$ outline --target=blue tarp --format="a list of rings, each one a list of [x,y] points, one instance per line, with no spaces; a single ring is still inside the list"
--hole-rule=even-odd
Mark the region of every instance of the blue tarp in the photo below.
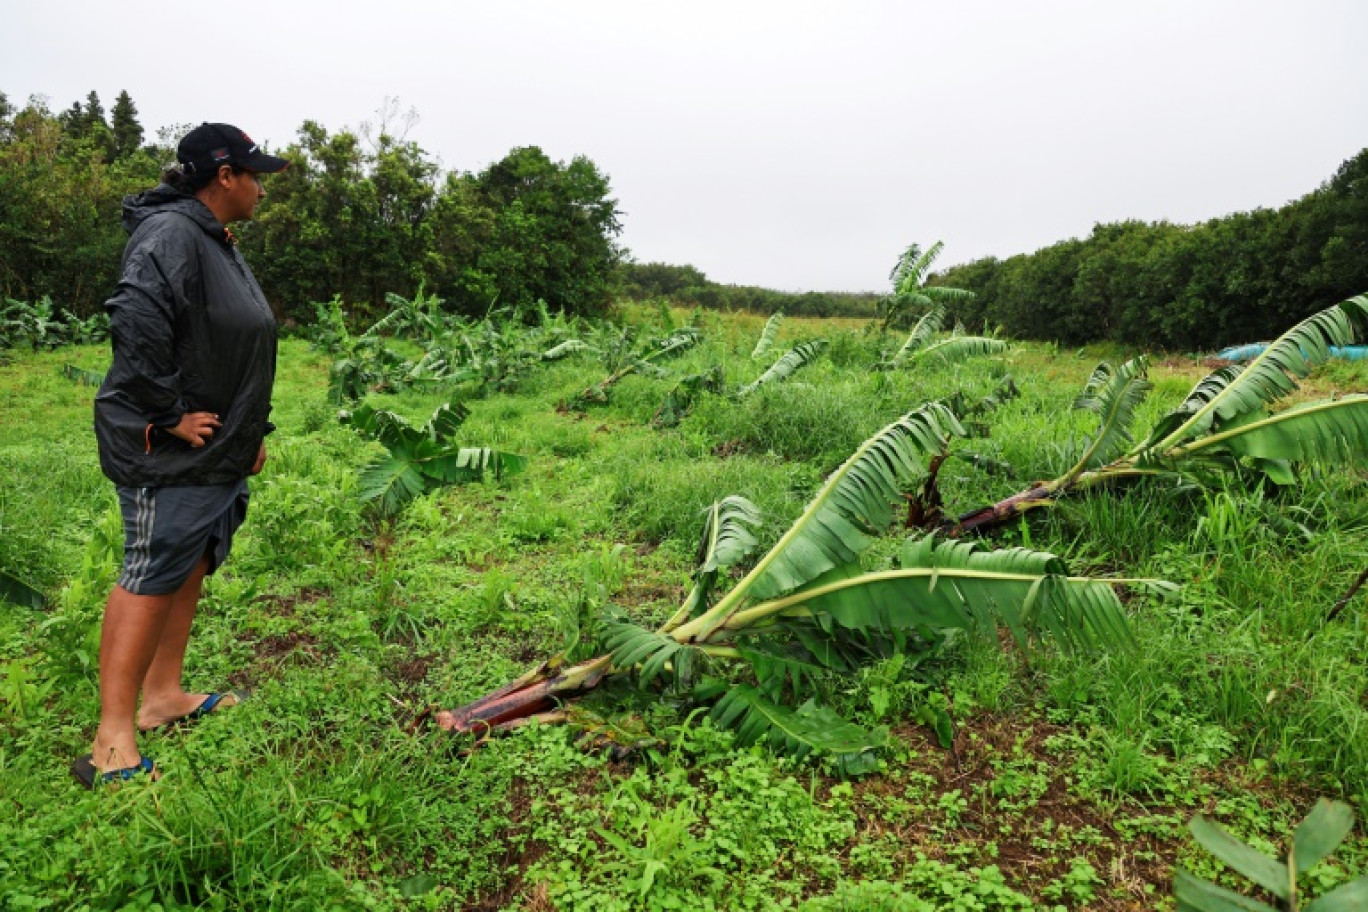
[[[1268,343],[1253,343],[1231,347],[1217,353],[1216,357],[1225,360],[1240,362],[1248,361],[1263,353],[1267,347]],[[1358,346],[1330,347],[1329,351],[1332,358],[1340,358],[1350,360],[1359,360],[1368,359],[1368,345],[1356,345]]]

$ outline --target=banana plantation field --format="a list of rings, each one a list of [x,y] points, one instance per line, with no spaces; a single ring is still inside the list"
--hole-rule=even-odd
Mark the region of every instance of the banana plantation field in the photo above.
[[[123,537],[114,488],[99,472],[90,410],[108,345],[11,344],[0,359],[0,907],[11,909],[890,910],[1347,910],[1368,908],[1368,592],[1368,363],[1333,360],[1330,349],[1363,340],[1368,298],[1350,299],[1293,327],[1247,366],[1118,350],[1060,350],[952,330],[938,306],[875,325],[704,314],[629,305],[614,325],[572,321],[540,310],[463,323],[420,295],[363,332],[332,301],[305,335],[283,339],[268,460],[228,564],[208,582],[186,664],[191,688],[251,690],[247,701],[143,742],[164,775],[87,792],[67,776],[71,760],[88,751],[97,715],[96,661],[101,610],[119,569]]]

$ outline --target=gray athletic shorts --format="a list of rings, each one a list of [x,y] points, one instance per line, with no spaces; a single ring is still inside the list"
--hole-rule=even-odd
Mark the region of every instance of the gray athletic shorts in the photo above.
[[[117,486],[125,533],[124,560],[118,585],[136,595],[159,595],[174,592],[186,581],[202,556],[208,556],[211,575],[229,555],[233,534],[246,518],[249,496],[246,479],[234,483],[219,485],[140,488]]]

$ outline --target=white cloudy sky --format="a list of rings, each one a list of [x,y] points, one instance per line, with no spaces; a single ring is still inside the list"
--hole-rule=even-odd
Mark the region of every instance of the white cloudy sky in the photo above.
[[[1131,218],[1188,222],[1261,206],[1275,207],[1314,188],[1368,142],[1368,3],[1363,0],[1226,0],[902,2],[512,0],[480,3],[407,0],[221,4],[98,0],[0,0],[0,87],[14,103],[42,93],[58,111],[95,89],[108,109],[119,90],[130,91],[146,128],[211,120],[233,122],[278,149],[306,118],[335,130],[367,120],[391,96],[422,118],[408,134],[450,170],[479,170],[518,145],[537,144],[558,160],[585,153],[609,174],[623,214],[623,241],[639,260],[694,264],[718,281],[794,289],[882,289],[897,254],[910,242],[946,241],[943,265],[990,255],[1005,257],[1089,232],[1095,222]]]

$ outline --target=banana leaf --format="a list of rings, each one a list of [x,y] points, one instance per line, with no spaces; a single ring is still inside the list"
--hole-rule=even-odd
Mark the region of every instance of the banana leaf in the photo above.
[[[973,542],[938,541],[929,536],[905,544],[902,569],[862,574],[849,573],[823,579],[798,592],[737,612],[723,626],[723,630],[742,630],[772,616],[803,616],[815,618],[828,633],[839,638],[844,630],[889,634],[897,630],[932,637],[945,630],[959,630],[991,639],[999,623],[1004,623],[1024,648],[1031,634],[1047,633],[1058,642],[1078,647],[1131,647],[1135,642],[1117,594],[1109,582],[1068,577],[1063,563],[1051,554],[1020,549],[981,552]]]
[[[848,460],[832,474],[796,522],[738,587],[749,585],[745,595],[755,599],[770,598],[803,586],[830,569],[850,564],[894,518],[892,503],[925,473],[927,457],[943,451],[950,436],[964,434],[960,424],[943,404],[931,403],[898,419],[864,442]]]
[[[1368,396],[1354,395],[1338,400],[1312,403],[1292,408],[1278,414],[1238,423],[1235,427],[1198,440],[1176,450],[1173,457],[1204,456],[1214,451],[1226,451],[1239,457],[1264,460],[1353,464],[1362,465],[1368,457]]]
[[[29,584],[5,571],[0,570],[0,601],[8,602],[40,611],[46,607],[46,600],[41,592]]]
[[[1074,408],[1099,414],[1099,428],[1076,465],[1066,478],[1076,477],[1085,470],[1097,468],[1121,456],[1133,442],[1131,430],[1136,411],[1153,387],[1146,377],[1148,363],[1144,355],[1127,361],[1117,369],[1104,362],[1097,367],[1081,395],[1075,399]]]
[[[699,616],[709,607],[712,592],[716,585],[719,575],[749,556],[759,544],[749,527],[759,526],[762,518],[758,507],[747,499],[738,495],[730,495],[708,508],[696,556],[693,587],[678,611],[661,629],[668,632],[687,619]]]
[[[829,709],[809,701],[795,711],[766,699],[756,688],[739,684],[729,687],[713,707],[709,717],[720,727],[735,729],[740,744],[768,743],[777,751],[800,759],[816,751],[833,756],[844,774],[853,775],[873,769],[878,764],[874,752],[887,743],[887,729],[867,730],[842,719]]]
[[[940,331],[945,315],[945,307],[937,306],[932,308],[920,318],[907,338],[892,359],[891,364],[896,367],[903,365],[912,354],[926,346],[934,335]]]
[[[969,358],[992,354],[1000,354],[1008,348],[1008,343],[1002,340],[975,336],[952,336],[929,345],[909,354],[902,363],[904,366],[935,358],[945,362],[959,362]]]
[[[827,344],[826,340],[818,339],[799,344],[779,358],[775,363],[753,382],[737,389],[733,396],[738,399],[746,397],[759,388],[770,383],[783,381],[802,368],[816,361]]]
[[[1143,450],[1160,452],[1181,444],[1250,412],[1258,410],[1297,389],[1295,379],[1307,377],[1313,367],[1328,360],[1331,346],[1343,346],[1354,342],[1368,321],[1368,295],[1359,295],[1309,317],[1286,332],[1241,370],[1222,368],[1200,381],[1180,407],[1159,422],[1141,446]]]
[[[758,340],[756,345],[751,354],[752,359],[760,358],[766,354],[772,347],[777,337],[780,326],[784,318],[782,311],[776,311],[767,321]]]

